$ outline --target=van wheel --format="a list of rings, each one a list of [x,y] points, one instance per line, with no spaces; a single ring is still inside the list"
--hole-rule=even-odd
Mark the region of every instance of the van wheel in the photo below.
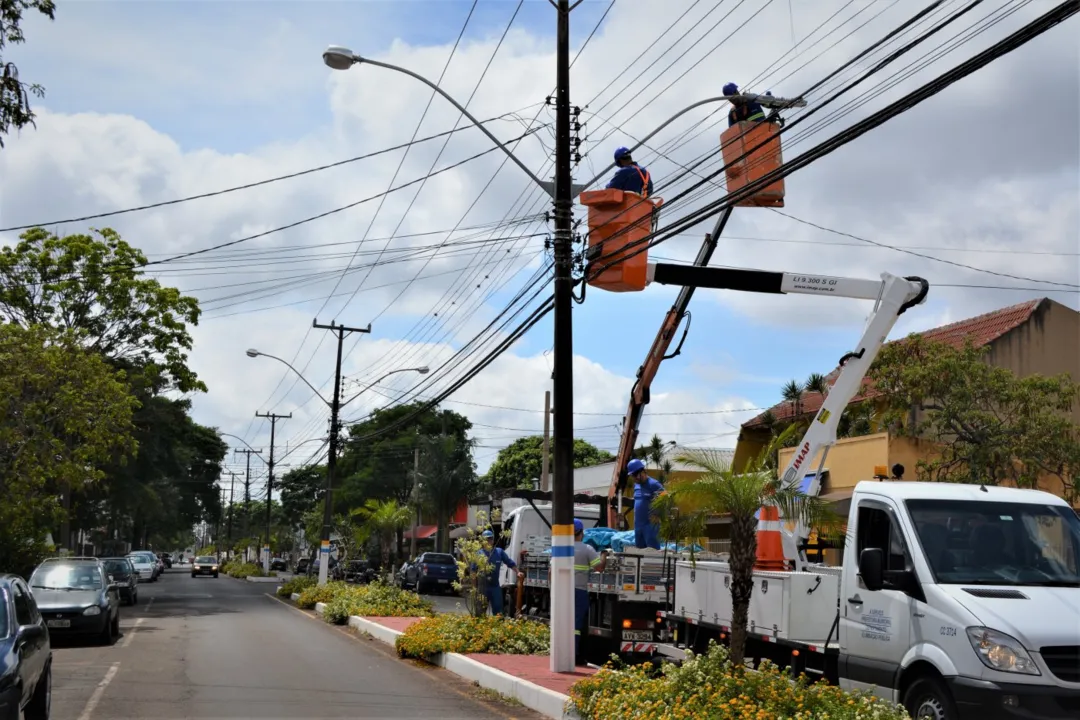
[[[933,677],[925,676],[917,679],[910,685],[904,696],[904,706],[914,720],[958,720],[958,715],[955,705],[949,692],[942,681]]]

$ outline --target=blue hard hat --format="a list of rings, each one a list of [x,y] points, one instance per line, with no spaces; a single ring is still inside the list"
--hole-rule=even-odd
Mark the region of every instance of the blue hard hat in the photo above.
[[[736,83],[728,83],[723,86],[722,93],[726,96],[735,95],[739,92]]]
[[[643,470],[645,470],[646,466],[642,460],[635,458],[630,461],[627,466],[627,474],[632,475]]]
[[[574,526],[574,530],[575,534],[583,532],[584,528],[582,521],[578,519],[575,519],[573,524]]]
[[[615,150],[614,155],[614,160],[617,162],[624,157],[630,156],[631,153],[629,149],[625,147],[620,147]]]
[[[482,537],[487,538],[492,538],[494,537],[494,533],[490,530],[486,530],[482,532]]]

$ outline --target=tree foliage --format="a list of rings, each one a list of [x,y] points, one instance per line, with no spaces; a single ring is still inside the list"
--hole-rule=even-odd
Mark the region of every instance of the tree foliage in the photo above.
[[[34,95],[40,98],[44,96],[44,88],[37,84],[29,84],[20,80],[18,69],[14,63],[4,60],[3,53],[5,46],[24,43],[25,39],[21,25],[25,11],[35,10],[53,21],[55,12],[55,0],[0,0],[0,148],[4,147],[3,136],[14,130],[19,130],[27,125],[34,126],[35,115],[30,106],[30,96]]]
[[[992,484],[1007,482],[1026,488],[1036,488],[1041,476],[1055,477],[1066,485],[1066,493],[1075,497],[1080,458],[1080,429],[1068,414],[1080,398],[1080,386],[1066,375],[1051,377],[1036,375],[1020,378],[1007,369],[993,366],[986,361],[987,348],[978,348],[968,343],[959,348],[915,336],[884,346],[871,371],[873,381],[886,400],[885,422],[899,433],[931,440],[939,448],[932,458],[920,460],[915,471],[921,479]]]
[[[438,529],[436,549],[445,553],[449,547],[450,519],[462,500],[467,499],[478,487],[475,462],[472,455],[473,441],[462,442],[455,437],[439,435],[420,439],[419,459],[421,498],[434,512]]]
[[[485,477],[485,483],[492,488],[500,489],[531,488],[533,479],[541,477],[543,457],[543,436],[536,435],[517,439],[499,452]],[[583,439],[574,439],[574,468],[587,467],[613,461],[614,457],[611,453],[597,448]]]
[[[186,363],[193,342],[187,326],[197,324],[199,312],[198,301],[141,274],[139,268],[148,262],[142,252],[123,241],[113,229],[93,230],[88,234],[57,236],[39,227],[23,232],[17,245],[0,249],[0,317],[25,327],[37,324],[82,332],[87,347],[131,368],[143,368],[148,375],[184,393],[207,389]]]
[[[132,422],[136,401],[128,394],[123,375],[109,366],[97,354],[84,350],[72,335],[41,327],[22,328],[8,324],[0,324],[0,567],[20,570],[33,563],[44,550],[46,536],[61,519],[61,493],[69,489],[76,491],[93,486],[105,477],[104,468],[111,463],[121,463],[136,450]]]
[[[318,466],[303,466],[291,469],[278,480],[276,486],[279,491],[284,521],[294,528],[302,528],[305,524],[305,516],[318,508],[321,528],[321,510],[325,495],[326,475],[326,465]]]

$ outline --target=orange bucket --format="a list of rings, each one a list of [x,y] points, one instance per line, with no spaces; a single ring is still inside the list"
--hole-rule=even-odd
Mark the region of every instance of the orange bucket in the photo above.
[[[721,136],[721,144],[726,171],[728,192],[733,193],[780,167],[783,163],[779,133],[781,128],[775,123],[743,121],[729,127]],[[781,178],[736,203],[743,207],[784,207],[785,180]]]
[[[588,222],[589,236],[587,256],[590,266],[609,267],[594,275],[586,269],[589,286],[615,292],[641,291],[646,287],[648,256],[643,240],[651,234],[654,215],[662,203],[662,198],[647,199],[638,194],[616,189],[604,189],[584,192],[580,196],[580,203],[589,208]]]

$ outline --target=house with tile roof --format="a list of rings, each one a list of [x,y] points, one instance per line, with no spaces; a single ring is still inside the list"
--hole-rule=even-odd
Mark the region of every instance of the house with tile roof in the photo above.
[[[1008,369],[1019,376],[1068,374],[1080,381],[1080,312],[1047,298],[1028,301],[920,333],[927,340],[959,346],[969,337],[976,346],[987,348],[986,362]],[[822,493],[842,503],[858,481],[872,479],[879,474],[888,475],[894,464],[904,465],[907,479],[913,479],[917,459],[926,457],[931,448],[929,443],[912,438],[892,436],[885,429],[861,436],[842,439],[828,452]],[[770,437],[769,421],[785,424],[793,420],[811,420],[824,402],[824,395],[807,390],[798,403],[781,402],[742,425],[734,462],[738,468],[763,448]],[[878,394],[868,377],[848,408],[873,402]],[[780,451],[780,464],[782,468],[794,450],[790,448]],[[1080,402],[1072,408],[1073,419],[1080,424],[1080,407]],[[838,368],[825,377],[831,385],[839,373]],[[819,458],[809,465],[816,469]]]

